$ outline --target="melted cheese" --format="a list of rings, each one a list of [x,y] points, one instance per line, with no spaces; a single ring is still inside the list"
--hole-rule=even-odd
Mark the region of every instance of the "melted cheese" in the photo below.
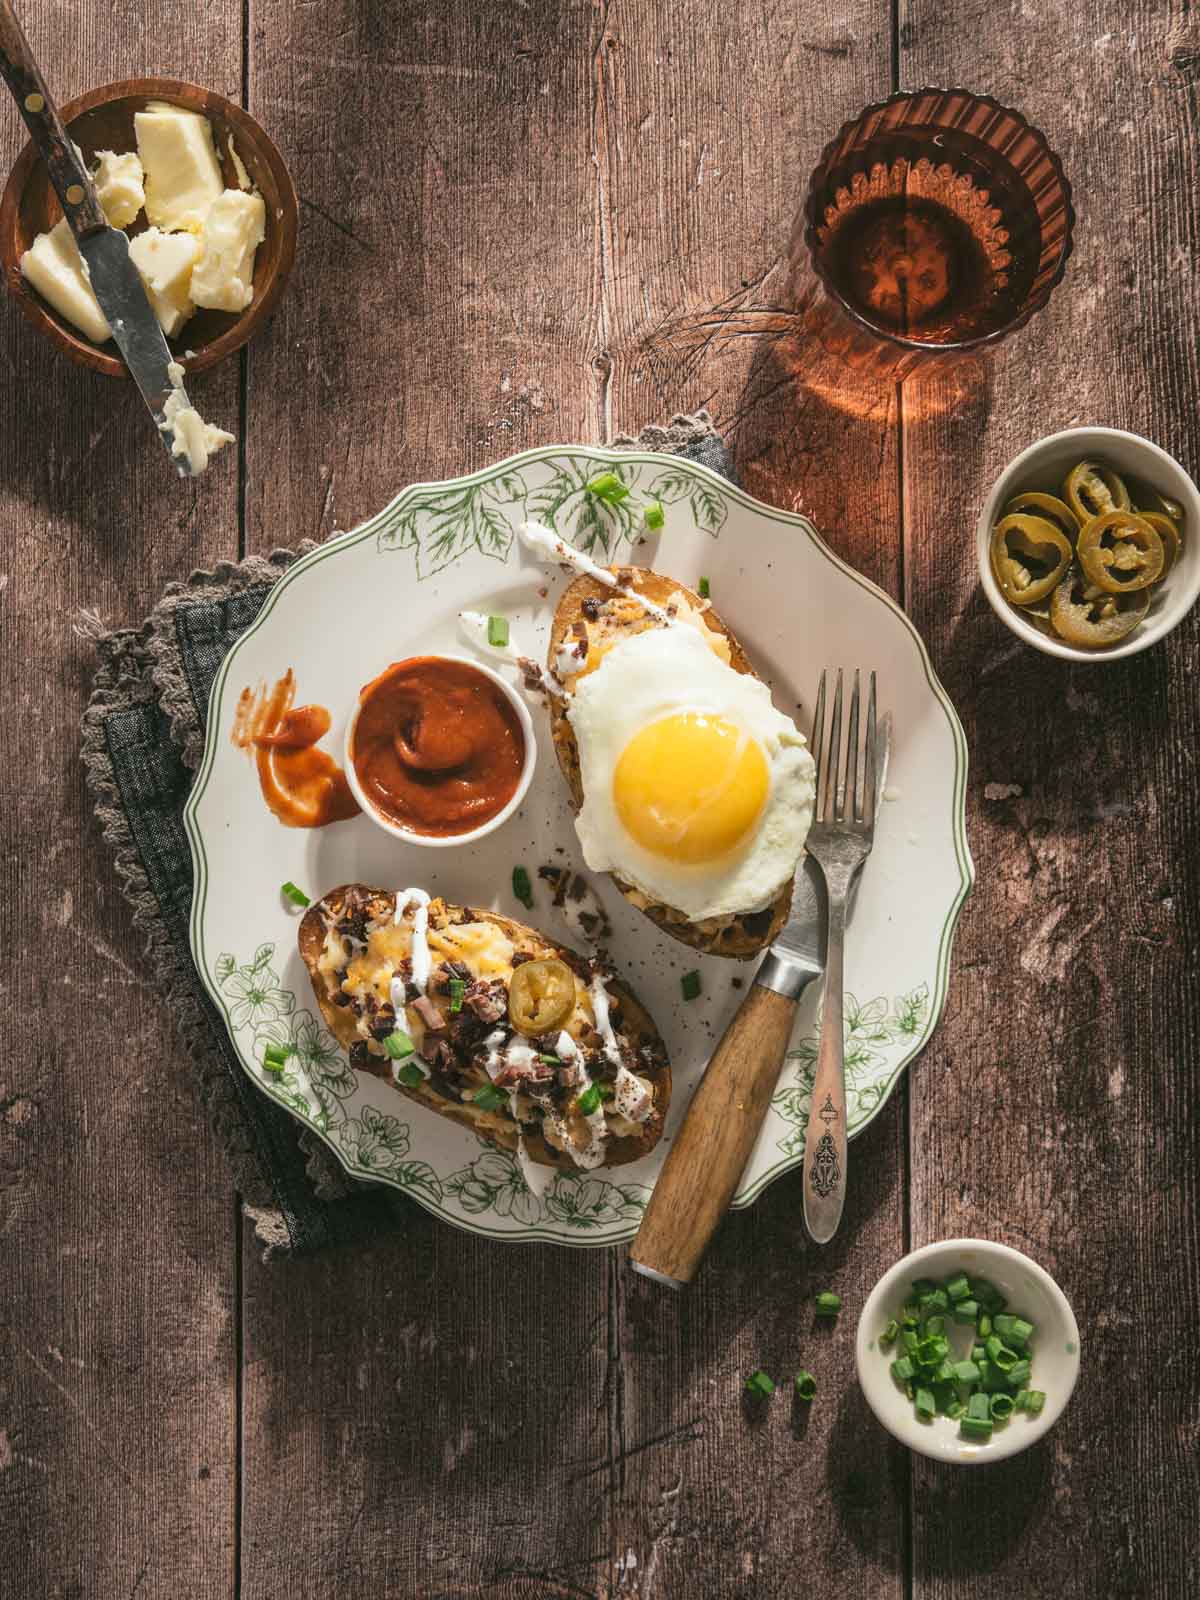
[[[453,925],[439,929],[431,929],[428,936],[430,948],[445,960],[462,960],[478,978],[511,978],[514,945],[497,926],[487,921]]]

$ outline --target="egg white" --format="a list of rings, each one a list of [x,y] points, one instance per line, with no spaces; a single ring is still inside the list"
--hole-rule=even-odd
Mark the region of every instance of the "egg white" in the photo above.
[[[796,871],[812,819],[816,772],[804,738],[789,719],[773,707],[766,684],[723,663],[695,628],[671,625],[624,637],[610,649],[596,669],[578,681],[567,714],[578,742],[584,799],[575,824],[588,869],[613,872],[654,901],[681,912],[691,921],[763,911]],[[667,716],[688,713],[716,715],[745,731],[762,749],[768,768],[768,794],[756,823],[736,848],[718,861],[694,864],[676,863],[645,849],[623,827],[612,799],[615,767],[630,740],[645,727]]]

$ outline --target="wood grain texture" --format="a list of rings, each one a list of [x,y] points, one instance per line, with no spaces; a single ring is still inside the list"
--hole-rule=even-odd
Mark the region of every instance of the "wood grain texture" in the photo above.
[[[164,583],[199,560],[237,553],[237,473],[215,471],[197,484],[181,485],[151,435],[141,397],[67,363],[5,301],[0,306],[0,831],[0,939],[8,956],[0,977],[11,1032],[0,1081],[0,1590],[20,1596],[138,1596],[138,1600],[226,1600],[234,1575],[234,1196],[177,1053],[165,1007],[152,985],[107,853],[95,834],[79,761],[79,719],[93,663],[92,648],[71,631],[79,606],[96,607],[108,623],[138,624]],[[97,81],[156,66],[238,85],[238,8],[211,6],[164,41],[157,7],[121,0],[102,10],[50,3],[24,7],[25,28],[53,87],[63,99]],[[238,416],[236,372],[196,387],[201,404],[219,423]],[[0,163],[7,169],[26,136],[8,97],[0,107]]]
[[[978,11],[969,31],[947,31],[941,9],[920,0],[901,8],[902,83],[965,82],[1020,105],[1057,147],[1077,194],[1076,253],[1049,307],[989,364],[990,393],[956,406],[936,381],[905,387],[906,596],[971,739],[970,833],[979,879],[960,934],[956,985],[912,1097],[912,1241],[983,1232],[1027,1251],[1052,1271],[1072,1301],[1083,1332],[1083,1373],[1072,1405],[1043,1445],[986,1473],[957,1474],[922,1461],[914,1467],[913,1596],[948,1600],[995,1587],[1030,1598],[1192,1594],[1200,1583],[1194,1524],[1200,1368],[1189,1357],[1197,1327],[1200,840],[1195,764],[1200,630],[1195,613],[1168,642],[1127,662],[1070,667],[1016,645],[982,598],[974,568],[973,531],[981,502],[999,470],[1032,439],[1077,422],[1114,424],[1153,437],[1195,473],[1200,464],[1198,389],[1196,14],[1148,3],[1023,6],[1019,28],[1001,11]],[[1142,114],[1098,117],[1096,108],[1136,105]]]

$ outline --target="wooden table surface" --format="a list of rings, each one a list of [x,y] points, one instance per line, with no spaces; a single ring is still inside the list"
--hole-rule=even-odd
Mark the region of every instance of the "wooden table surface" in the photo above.
[[[0,1067],[0,1595],[178,1600],[326,1596],[653,1597],[1189,1597],[1198,1594],[1197,1117],[1200,1083],[1199,620],[1130,662],[1070,669],[1021,647],[990,612],[976,582],[973,527],[998,469],[1033,438],[1077,422],[1127,426],[1200,468],[1197,163],[1200,149],[1200,15],[1192,0],[844,1],[674,0],[207,0],[203,6],[24,0],[26,30],[61,98],[137,72],[184,76],[243,100],[280,141],[303,201],[299,271],[272,328],[242,357],[194,386],[206,415],[239,426],[239,447],[190,487],[168,473],[132,389],[73,369],[0,304],[0,979],[11,1039]],[[680,1299],[632,1277],[621,1252],[502,1248],[411,1211],[403,1238],[298,1264],[264,1266],[201,1111],[86,802],[77,739],[93,656],[71,625],[79,606],[130,625],[187,569],[354,526],[409,480],[460,474],[526,446],[604,437],[704,404],[728,431],[745,484],[767,502],[808,511],[837,551],[900,599],[923,634],[969,734],[969,829],[979,880],[960,927],[949,1004],[932,1043],[853,1152],[853,1193],[840,1237],[822,1253],[805,1244],[797,1174],[725,1223],[700,1281]],[[1080,210],[1075,257],[1048,311],[980,366],[890,389],[858,385],[781,325],[789,234],[807,176],[830,132],[868,101],[924,82],[964,83],[1022,107],[1063,154]],[[1034,1254],[1064,1285],[1083,1327],[1084,1374],[1063,1422],[1035,1449],[984,1471],[957,1471],[907,1456],[868,1415],[853,1374],[854,1312],[881,1271],[914,1244],[968,1233],[998,1238]],[[803,1362],[823,1380],[811,1414],[745,1405],[742,1378],[759,1365],[785,1376]],[[832,1331],[813,1333],[809,1295],[836,1288],[848,1308]],[[14,109],[0,105],[0,167],[23,142]]]

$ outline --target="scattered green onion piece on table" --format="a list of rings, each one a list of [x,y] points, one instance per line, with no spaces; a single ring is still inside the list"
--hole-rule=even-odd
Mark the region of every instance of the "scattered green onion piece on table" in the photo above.
[[[830,1318],[835,1317],[839,1314],[841,1307],[841,1299],[836,1293],[825,1291],[818,1294],[815,1301],[816,1316]]]
[[[512,890],[515,898],[519,900],[528,910],[533,908],[533,896],[531,879],[527,870],[522,864],[513,869],[512,876]]]
[[[945,1287],[947,1294],[952,1302],[957,1302],[968,1297],[970,1293],[970,1283],[965,1273],[959,1273],[947,1280]]]
[[[665,515],[663,506],[660,501],[652,501],[646,507],[644,513],[645,526],[652,531],[662,530],[665,522]]]
[[[407,1061],[393,1070],[396,1082],[413,1089],[423,1082],[425,1076],[420,1067],[414,1061]]]
[[[990,1399],[990,1408],[991,1416],[994,1422],[1007,1421],[1013,1413],[1014,1407],[1014,1401],[1011,1395],[1003,1393],[994,1393]]]
[[[682,996],[685,1001],[692,1001],[701,994],[701,976],[698,970],[692,970],[682,976],[680,982]]]
[[[706,599],[710,598],[710,579],[706,576],[701,576],[699,580],[698,593],[701,598]]]
[[[466,980],[453,978],[449,982],[449,1011],[453,1014],[462,1010],[466,989]]]
[[[298,907],[305,908],[310,905],[310,897],[289,879],[281,885],[281,894]]]
[[[590,1115],[598,1109],[601,1102],[601,1098],[599,1086],[591,1083],[588,1088],[581,1093],[577,1101],[577,1106],[581,1114],[585,1116]]]
[[[414,1046],[408,1034],[402,1030],[397,1029],[383,1040],[384,1051],[392,1060],[403,1060],[414,1053]]]
[[[474,1105],[487,1112],[498,1110],[507,1103],[507,1095],[494,1085],[489,1083],[476,1090],[473,1096]]]
[[[745,1382],[745,1388],[757,1397],[764,1398],[768,1397],[775,1392],[775,1383],[765,1372],[758,1370],[751,1375]]]
[[[817,1389],[816,1381],[813,1375],[806,1370],[802,1369],[795,1374],[794,1385],[796,1394],[799,1399],[806,1402],[811,1402],[815,1396]]]
[[[506,617],[495,615],[490,615],[487,620],[487,641],[490,646],[501,648],[507,647],[509,643],[509,624]]]

